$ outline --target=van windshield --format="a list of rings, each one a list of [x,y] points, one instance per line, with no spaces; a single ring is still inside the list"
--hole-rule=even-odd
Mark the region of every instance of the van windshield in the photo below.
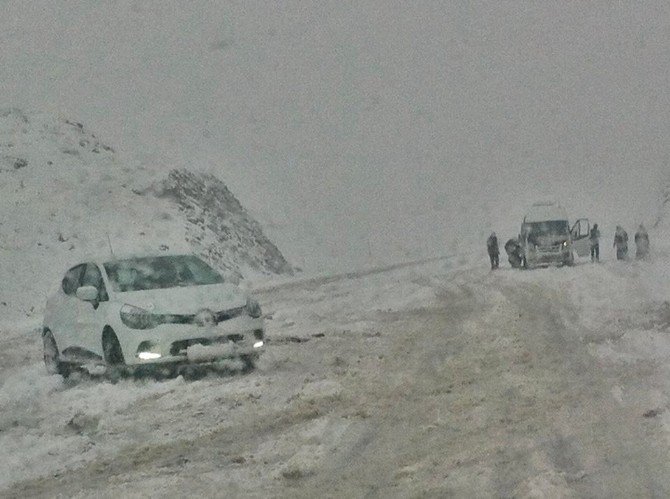
[[[565,220],[558,220],[554,221],[547,221],[526,223],[526,228],[525,229],[530,239],[537,237],[554,236],[567,236],[569,233],[569,223]]]

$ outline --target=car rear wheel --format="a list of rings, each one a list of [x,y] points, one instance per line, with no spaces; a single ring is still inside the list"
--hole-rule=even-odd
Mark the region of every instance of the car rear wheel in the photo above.
[[[60,357],[57,345],[54,336],[50,331],[46,331],[43,335],[43,356],[47,372],[52,375],[59,374],[66,378],[70,372],[68,365],[60,361]]]

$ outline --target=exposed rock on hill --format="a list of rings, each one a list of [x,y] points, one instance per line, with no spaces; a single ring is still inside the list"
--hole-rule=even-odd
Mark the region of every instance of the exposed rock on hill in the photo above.
[[[164,181],[158,184],[155,190],[157,197],[167,198],[176,203],[180,212],[184,215],[186,222],[186,238],[196,253],[200,254],[219,267],[244,274],[245,267],[257,271],[276,273],[292,273],[291,267],[277,248],[263,233],[259,224],[247,212],[222,181],[211,175],[194,173],[187,170],[173,170]]]

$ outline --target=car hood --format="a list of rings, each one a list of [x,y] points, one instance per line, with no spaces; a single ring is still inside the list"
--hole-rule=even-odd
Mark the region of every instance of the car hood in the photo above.
[[[136,291],[117,293],[118,301],[141,308],[153,313],[164,314],[194,314],[203,309],[209,309],[216,312],[244,306],[247,301],[247,295],[238,287],[232,284],[219,284]]]

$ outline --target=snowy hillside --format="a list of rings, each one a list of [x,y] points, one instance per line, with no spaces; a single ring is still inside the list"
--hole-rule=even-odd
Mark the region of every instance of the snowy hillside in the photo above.
[[[252,219],[221,181],[210,175],[194,174],[185,170],[165,171],[134,165],[130,167],[119,160],[115,151],[80,123],[43,114],[27,114],[15,108],[0,111],[0,272],[0,309],[4,320],[30,317],[43,306],[47,290],[55,284],[67,265],[84,257],[107,257],[110,253],[110,242],[116,255],[169,248],[174,251],[192,251],[202,255],[219,269],[246,275],[290,272],[291,268],[276,247],[264,236],[258,223]]]

